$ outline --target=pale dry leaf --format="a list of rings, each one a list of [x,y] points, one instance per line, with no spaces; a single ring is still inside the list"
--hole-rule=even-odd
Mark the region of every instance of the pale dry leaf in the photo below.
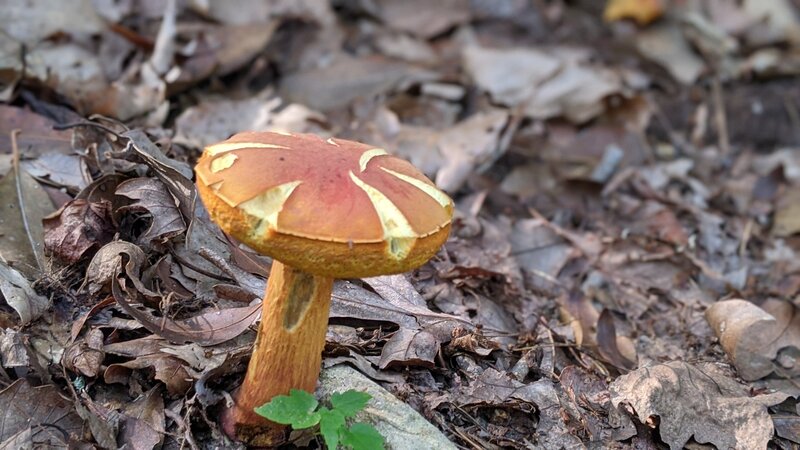
[[[35,276],[44,266],[43,230],[42,223],[43,218],[52,212],[54,208],[49,197],[39,184],[28,173],[13,167],[11,172],[6,175],[0,182],[0,211],[4,211],[0,217],[0,260],[13,265],[29,276]]]
[[[100,32],[105,26],[102,20],[96,13],[90,0],[30,0],[23,2],[12,0],[1,0],[0,7],[4,13],[0,17],[0,28],[16,39],[29,45],[37,43],[41,39],[60,32],[71,34],[92,34]]]
[[[435,179],[437,186],[446,191],[452,193],[457,191],[473,173],[486,170],[505,153],[508,145],[503,143],[502,137],[510,117],[508,111],[497,109],[490,109],[476,114],[441,133],[438,142],[439,149],[444,158],[444,163],[436,175]]]
[[[2,359],[2,366],[7,369],[22,368],[27,368],[31,364],[28,348],[24,340],[24,336],[19,332],[12,329],[5,329],[0,336],[0,356]]]
[[[385,0],[372,4],[376,7],[374,13],[385,23],[390,27],[397,30],[407,32],[419,37],[429,39],[456,25],[467,22],[471,18],[470,2],[466,0],[441,0],[434,2],[423,0]]]
[[[523,48],[497,49],[487,48],[475,45],[471,45],[464,48],[462,55],[465,69],[478,87],[490,94],[493,100],[507,106],[513,106],[528,101],[533,95],[536,90],[537,86],[556,73],[562,67],[562,62],[557,58],[537,49]]]
[[[407,64],[382,58],[360,58],[340,57],[329,65],[286,75],[281,82],[280,95],[290,101],[305,105],[315,110],[326,111],[346,106],[358,98],[368,98],[391,91],[403,82],[421,81],[433,78],[433,74]]]
[[[718,448],[746,450],[766,447],[773,435],[773,424],[766,407],[781,403],[787,395],[781,393],[751,396],[749,389],[723,374],[714,366],[709,364],[699,367],[679,361],[666,363],[638,369],[614,380],[610,386],[612,403],[616,407],[623,403],[631,406],[642,423],[649,421],[652,416],[659,416],[659,431],[661,438],[673,450],[679,450],[693,437],[698,443],[710,443]]]
[[[786,376],[800,376],[800,368],[796,361],[778,361],[778,355],[783,349],[794,348],[794,352],[800,352],[800,309],[790,302],[773,299],[769,299],[759,306],[745,300],[733,299],[715,303],[706,310],[705,317],[719,339],[722,346],[731,359],[739,375],[744,379],[750,381],[765,377],[776,371]]]
[[[790,236],[795,234],[800,233],[800,190],[796,189],[790,189],[781,196],[775,206],[775,212],[773,220],[773,225],[772,232],[775,236],[782,237]]]
[[[558,74],[543,82],[535,91],[533,96],[526,106],[525,112],[531,117],[539,119],[547,119],[561,116],[577,124],[582,124],[600,115],[605,109],[604,98],[622,91],[622,79],[615,71],[601,66],[588,66],[567,62]]]
[[[49,308],[50,302],[47,298],[36,293],[27,279],[18,271],[1,261],[0,262],[0,293],[8,305],[16,311],[20,318],[21,324],[25,325],[38,318]]]
[[[78,192],[87,186],[91,181],[91,177],[85,159],[77,155],[69,155],[58,153],[50,152],[44,154],[33,160],[21,162],[21,167],[34,177],[42,179],[46,179],[53,183],[62,187],[68,188],[72,192]]]
[[[273,97],[268,90],[251,98],[236,100],[225,98],[209,98],[202,101],[197,105],[185,109],[176,120],[176,133],[175,142],[201,148],[223,140],[241,131],[262,131],[309,132],[309,120],[324,121],[324,116],[302,105],[296,104],[282,105],[281,98]]]
[[[636,44],[640,53],[647,58],[662,66],[678,81],[686,85],[692,85],[706,69],[704,61],[693,51],[676,22],[669,22],[651,27],[637,34]]]
[[[438,353],[441,342],[435,335],[425,330],[414,330],[402,328],[396,332],[392,336],[385,344],[382,350],[379,365],[380,369],[385,369],[390,366],[404,365],[419,366],[433,368],[435,364],[434,359]]]
[[[241,0],[209,0],[201,2],[192,2],[191,6],[198,11],[211,17],[222,23],[231,24],[253,24],[267,22],[270,18],[282,17],[306,20],[316,22],[321,25],[332,24],[335,20],[335,16],[328,2],[322,2],[315,0],[271,0],[263,1]]]

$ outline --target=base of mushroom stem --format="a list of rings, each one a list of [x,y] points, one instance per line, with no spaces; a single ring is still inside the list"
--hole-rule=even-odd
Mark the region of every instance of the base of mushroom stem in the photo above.
[[[264,418],[260,418],[263,423],[245,423],[240,418],[249,416],[245,412],[240,410],[237,405],[228,408],[224,408],[220,415],[220,423],[222,430],[231,440],[244,443],[250,448],[272,448],[288,442],[289,427],[271,422]]]

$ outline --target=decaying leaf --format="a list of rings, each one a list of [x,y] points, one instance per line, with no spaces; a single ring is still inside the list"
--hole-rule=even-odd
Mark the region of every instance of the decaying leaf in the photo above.
[[[42,448],[65,449],[70,448],[70,441],[80,439],[84,431],[84,426],[80,417],[75,413],[71,402],[64,399],[58,389],[51,385],[33,387],[24,379],[19,379],[0,393],[0,441],[6,444],[21,445],[7,448]],[[56,433],[51,431],[57,429]]]
[[[160,448],[164,438],[165,426],[164,401],[161,387],[156,386],[135,401],[124,408],[122,421],[118,441],[121,445],[126,445],[133,450],[151,450],[155,448]]]
[[[25,325],[40,317],[45,310],[50,306],[50,300],[40,295],[35,292],[30,283],[20,272],[10,267],[0,260],[0,292],[6,303],[16,311],[20,318],[21,324]]]
[[[98,202],[91,202],[81,199],[76,199],[67,203],[60,209],[43,220],[45,233],[44,238],[45,252],[67,263],[77,262],[89,249],[101,247],[110,241],[113,236],[113,220],[111,214],[111,203],[105,200]]]
[[[745,300],[734,299],[716,302],[705,312],[705,317],[719,339],[722,346],[731,359],[738,373],[743,379],[751,381],[762,378],[776,371],[783,376],[796,377],[800,376],[800,364],[796,361],[800,353],[800,309],[792,303],[771,298],[758,306]]]
[[[787,395],[779,393],[751,396],[747,387],[739,384],[709,364],[700,368],[684,362],[675,361],[650,367],[641,368],[618,378],[610,385],[612,401],[615,407],[623,403],[631,406],[639,420],[644,424],[653,416],[658,416],[660,437],[674,450],[679,450],[693,437],[698,443],[711,443],[719,448],[748,449],[765,448],[773,434],[773,425],[766,407],[781,403]]]
[[[100,329],[95,328],[88,332],[84,338],[72,344],[66,349],[62,358],[62,364],[70,371],[94,378],[98,374],[105,355],[103,351],[103,342],[104,336]]]

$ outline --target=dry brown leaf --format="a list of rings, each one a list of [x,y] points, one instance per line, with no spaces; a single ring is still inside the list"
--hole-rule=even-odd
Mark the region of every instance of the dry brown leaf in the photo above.
[[[79,440],[84,432],[84,423],[75,412],[72,404],[63,398],[58,389],[51,385],[33,387],[24,379],[18,379],[0,393],[0,442],[21,442],[25,445],[9,448],[32,448],[67,449],[71,440]],[[51,431],[57,429],[56,434]],[[16,435],[14,440],[9,439]]]
[[[439,350],[440,342],[435,335],[425,330],[414,330],[401,328],[387,341],[382,350],[379,365],[380,369],[385,369],[390,366],[400,365],[401,366],[407,365],[427,367],[431,368],[434,367],[434,359]]]
[[[46,253],[70,264],[79,261],[88,250],[101,247],[109,242],[113,236],[114,232],[113,220],[111,216],[111,205],[108,201],[90,202],[81,199],[77,199],[69,202],[60,209],[43,220],[45,234],[44,241]]]
[[[184,363],[179,359],[169,355],[163,354],[157,354],[148,356],[142,356],[124,363],[112,364],[107,367],[103,375],[105,383],[112,383],[129,384],[131,370],[152,368],[155,372],[154,377],[157,381],[162,381],[166,386],[170,396],[179,396],[184,395],[193,384],[195,378],[188,372]]]
[[[617,407],[623,403],[631,406],[642,423],[650,421],[652,416],[659,416],[659,430],[661,438],[673,450],[681,450],[692,436],[698,443],[711,443],[719,448],[748,450],[766,448],[773,434],[773,424],[766,407],[780,403],[787,397],[783,393],[769,394],[752,397],[747,387],[722,374],[711,364],[699,367],[678,361],[638,369],[614,380],[610,386],[612,402]]]
[[[164,399],[160,387],[156,386],[130,404],[126,405],[123,411],[124,417],[121,422],[118,440],[119,445],[135,450],[151,450],[155,448],[160,448],[164,438],[165,430]]]
[[[102,332],[99,328],[94,328],[85,335],[81,340],[77,341],[66,348],[61,361],[65,368],[75,373],[93,378],[97,376],[105,356],[103,349],[103,341],[104,337]]]
[[[73,134],[69,131],[53,130],[55,123],[49,119],[26,109],[5,105],[0,105],[0,153],[11,153],[11,144],[10,135],[11,131],[17,129],[22,130],[17,137],[18,145],[23,158],[32,158],[50,152],[66,153],[72,151],[71,138]],[[5,174],[0,171],[0,175]]]
[[[617,336],[613,316],[610,310],[604,308],[598,317],[597,326],[597,344],[600,354],[604,357],[616,367],[625,371],[634,369],[637,366],[635,349],[631,341],[623,336]]]
[[[800,309],[790,302],[773,299],[769,299],[759,306],[745,300],[735,299],[717,302],[706,310],[705,317],[719,339],[722,346],[731,359],[739,375],[744,379],[750,381],[759,379],[776,372],[784,376],[800,377],[800,366],[788,350],[793,348],[796,356],[800,349]],[[787,351],[782,358],[778,356]]]

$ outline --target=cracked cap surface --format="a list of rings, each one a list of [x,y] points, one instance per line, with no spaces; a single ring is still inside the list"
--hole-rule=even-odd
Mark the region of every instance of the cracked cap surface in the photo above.
[[[206,148],[195,169],[199,193],[213,220],[225,231],[256,250],[309,273],[341,278],[373,276],[407,271],[426,262],[445,241],[449,232],[453,210],[453,201],[407,161],[389,155],[385,150],[357,142],[331,138],[324,140],[314,135],[267,132],[245,132]]]

